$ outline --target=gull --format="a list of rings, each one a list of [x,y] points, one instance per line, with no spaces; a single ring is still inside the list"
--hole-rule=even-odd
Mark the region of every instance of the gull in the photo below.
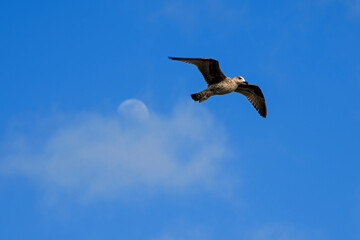
[[[257,85],[249,84],[244,78],[240,76],[230,77],[225,76],[222,72],[219,66],[219,62],[217,60],[209,58],[185,58],[169,57],[170,59],[175,60],[182,61],[191,64],[195,65],[201,73],[207,84],[207,88],[197,93],[191,94],[192,100],[202,102],[214,95],[222,95],[234,92],[240,93],[246,97],[262,117],[266,118],[267,112],[264,96],[261,90]]]

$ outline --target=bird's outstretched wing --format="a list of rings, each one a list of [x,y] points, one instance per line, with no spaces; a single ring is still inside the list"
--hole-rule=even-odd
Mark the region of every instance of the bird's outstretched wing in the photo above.
[[[243,95],[251,102],[254,107],[259,113],[261,116],[265,118],[267,114],[267,112],[264,95],[263,94],[260,88],[256,85],[249,84],[247,85],[240,85],[235,91]]]
[[[208,85],[220,82],[226,78],[226,77],[222,72],[219,66],[219,62],[216,60],[208,58],[183,58],[169,57],[170,59],[175,60],[181,61],[195,65],[199,70],[203,76]]]

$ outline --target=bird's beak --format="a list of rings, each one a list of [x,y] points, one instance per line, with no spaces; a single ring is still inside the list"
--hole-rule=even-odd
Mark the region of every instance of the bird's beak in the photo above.
[[[246,81],[243,82],[244,85],[248,85],[248,82]]]

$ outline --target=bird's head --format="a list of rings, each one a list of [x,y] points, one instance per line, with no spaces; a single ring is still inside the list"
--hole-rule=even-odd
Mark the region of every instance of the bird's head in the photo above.
[[[247,80],[246,82],[244,78],[240,76],[236,76],[235,79],[236,82],[240,85],[240,84],[243,85],[247,85],[248,84]]]

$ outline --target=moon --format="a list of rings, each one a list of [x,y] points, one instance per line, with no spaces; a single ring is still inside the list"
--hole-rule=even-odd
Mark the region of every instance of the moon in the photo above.
[[[149,118],[149,112],[147,106],[141,101],[137,99],[127,99],[119,105],[118,109],[118,113],[122,115],[123,117],[128,118],[134,120],[143,121]]]

